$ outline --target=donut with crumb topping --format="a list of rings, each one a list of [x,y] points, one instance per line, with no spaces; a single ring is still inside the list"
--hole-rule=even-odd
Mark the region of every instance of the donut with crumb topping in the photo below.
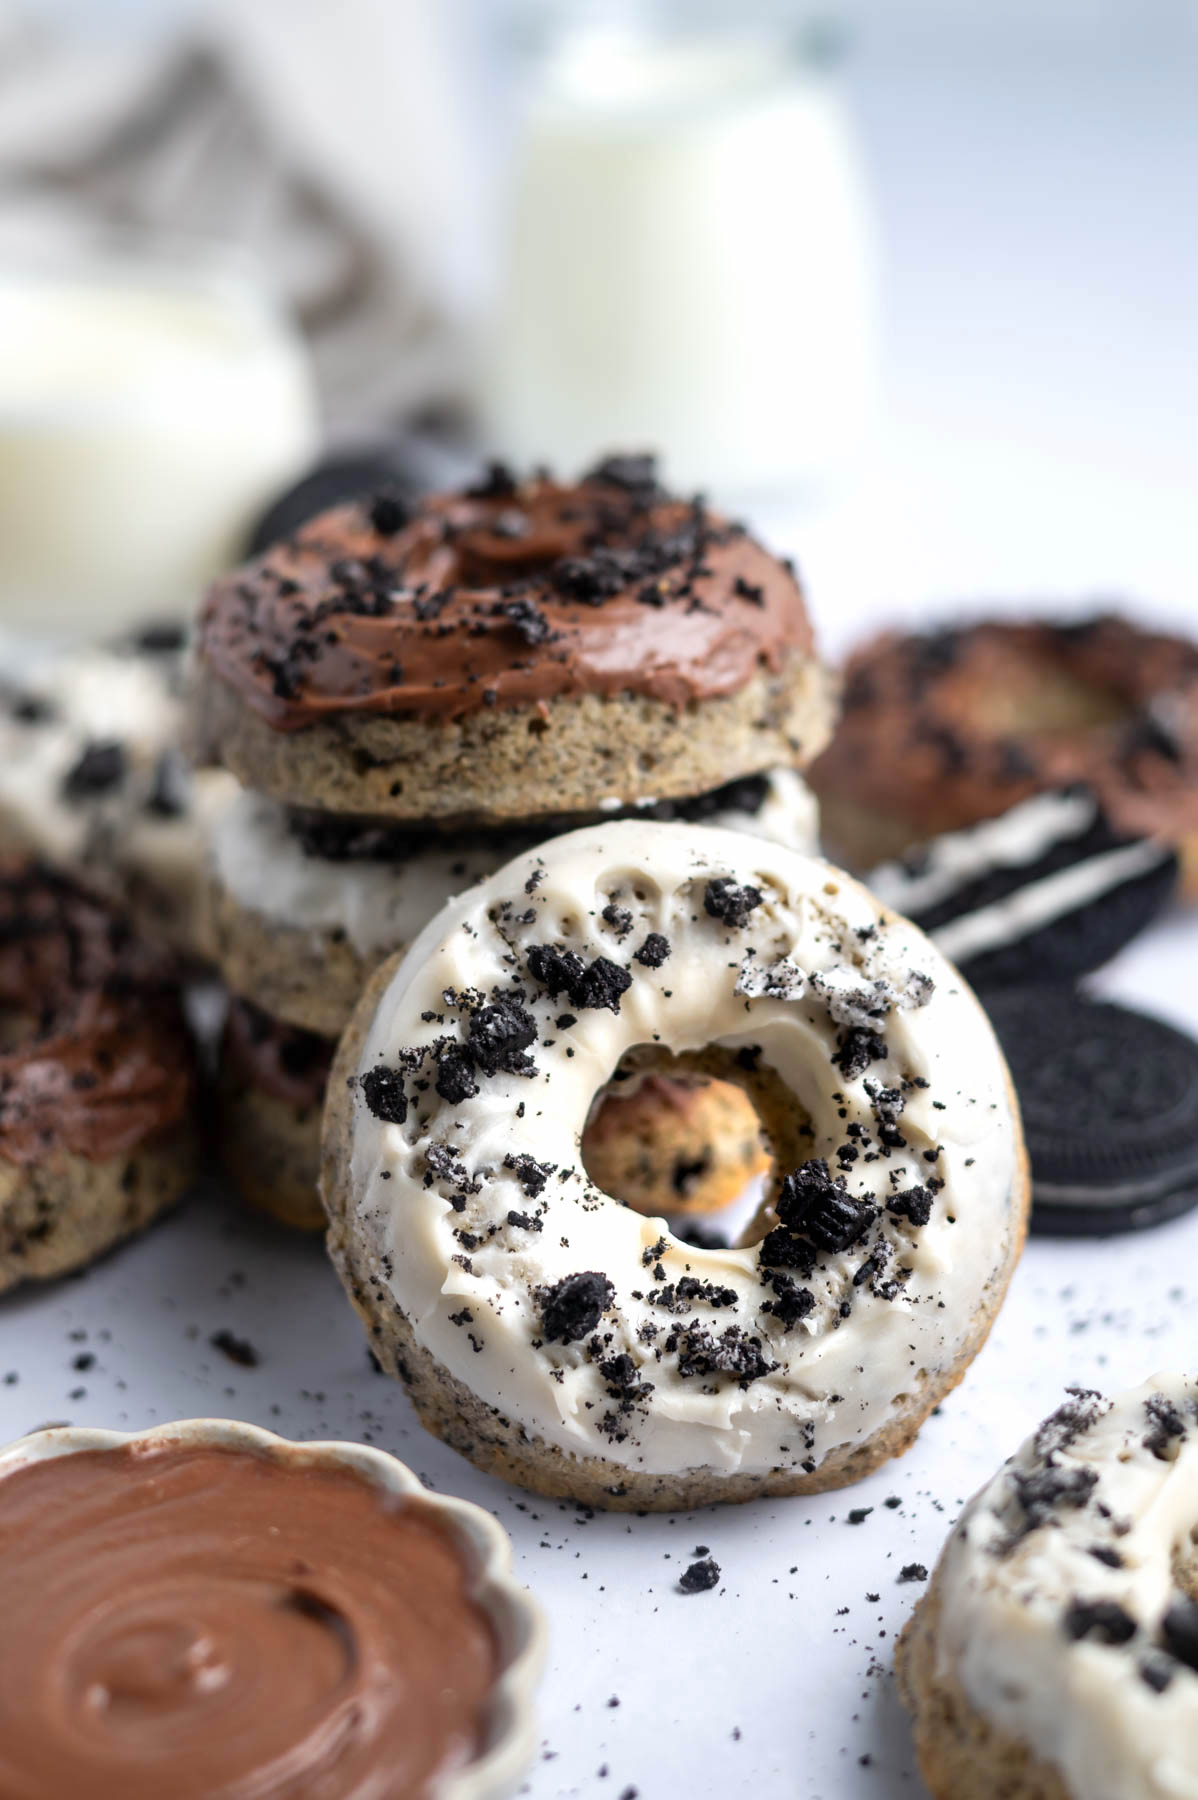
[[[321,1178],[332,1256],[383,1366],[406,1383],[424,1424],[483,1467],[544,1493],[608,1507],[659,1510],[844,1486],[903,1450],[984,1341],[1024,1238],[1029,1189],[1018,1119],[1001,1052],[978,1002],[928,939],[827,863],[764,840],[712,827],[623,821],[561,836],[519,857],[443,909],[406,954],[377,971],[339,1048],[326,1100]],[[594,1095],[630,1060],[650,1071],[656,1059],[744,1085],[771,1144],[774,1172],[759,1211],[733,1245],[698,1247],[599,1187],[580,1145]]]
[[[204,879],[208,833],[238,788],[231,775],[215,769],[193,770],[182,755],[186,639],[178,629],[148,627],[127,643],[51,655],[22,670],[18,681],[0,674],[0,854],[35,859],[66,872],[131,915],[140,932],[185,956],[207,956]]]
[[[869,868],[927,839],[1000,814],[1033,794],[1082,782],[1096,794],[1113,825],[1127,835],[1159,838],[1179,848],[1187,891],[1198,896],[1198,645],[1181,637],[1146,630],[1112,614],[1075,621],[984,621],[967,627],[910,635],[887,633],[862,646],[847,663],[842,720],[831,743],[811,769],[830,851],[854,868]]]
[[[192,1052],[169,959],[133,935],[124,921],[68,879],[35,864],[0,863],[0,1003],[6,1028],[0,1055],[0,1292],[26,1279],[55,1276],[80,1267],[143,1226],[181,1195],[197,1169],[192,1113],[195,1085]]]
[[[1170,1370],[1113,1397],[1076,1386],[965,1507],[897,1647],[899,1690],[913,1718],[916,1749],[929,1794],[940,1800],[1186,1800],[1198,1792],[1198,1378]]]
[[[410,512],[392,497],[334,509],[215,585],[202,608],[197,637],[196,748],[259,790],[289,804],[396,820],[447,822],[530,820],[566,813],[587,813],[704,791],[738,776],[811,759],[828,737],[833,691],[816,655],[803,595],[793,568],[761,548],[740,525],[662,490],[649,457],[612,457],[571,486],[540,476],[522,481],[499,466],[472,489],[428,498]]]

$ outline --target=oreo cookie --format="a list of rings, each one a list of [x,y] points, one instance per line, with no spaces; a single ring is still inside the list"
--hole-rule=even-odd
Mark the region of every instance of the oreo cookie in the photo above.
[[[918,924],[979,990],[1019,983],[1073,980],[1103,965],[1160,913],[1176,890],[1180,865],[1172,847],[1150,839],[1126,837],[1115,831],[1090,790],[1077,786],[1036,795],[995,819],[935,839],[897,862],[880,865],[865,880],[881,901]]]
[[[400,505],[412,499],[420,485],[395,455],[373,452],[327,459],[275,498],[254,524],[246,544],[246,555],[256,555],[289,538],[311,519],[331,507],[372,494],[394,496]]]
[[[1198,1206],[1198,1042],[1162,1021],[1112,1003],[1097,1001],[1063,987],[1039,986],[987,996],[987,1009],[1007,1059],[1022,1112],[1033,1184],[1032,1230],[1049,1235],[1101,1235],[1153,1226]]]

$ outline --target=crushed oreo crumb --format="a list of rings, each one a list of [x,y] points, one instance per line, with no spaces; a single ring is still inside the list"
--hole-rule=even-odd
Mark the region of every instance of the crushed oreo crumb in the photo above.
[[[532,945],[527,953],[526,960],[529,972],[554,1000],[564,991],[572,1005],[580,1010],[605,1008],[618,1014],[622,996],[631,985],[632,977],[628,971],[600,955],[587,965],[576,952],[560,950],[547,945]]]
[[[764,896],[759,888],[747,884],[742,886],[725,877],[718,877],[708,881],[704,894],[704,908],[707,914],[732,929],[743,928],[754,910],[762,903]]]
[[[721,1577],[721,1568],[709,1555],[692,1563],[683,1572],[678,1581],[678,1588],[681,1593],[690,1595],[709,1591],[717,1585]]]
[[[77,760],[62,778],[60,791],[63,799],[70,801],[87,800],[111,791],[122,783],[127,771],[127,759],[123,745],[116,740],[90,743],[85,747]]]
[[[543,1291],[541,1297],[541,1319],[543,1335],[547,1341],[569,1343],[580,1341],[594,1331],[602,1315],[614,1297],[614,1286],[604,1274],[594,1271],[585,1271],[565,1277],[551,1288]]]
[[[395,1069],[379,1064],[362,1076],[360,1086],[366,1104],[375,1117],[387,1123],[401,1125],[406,1121],[409,1105],[401,1074]]]
[[[1090,1600],[1074,1599],[1067,1608],[1063,1620],[1064,1632],[1073,1641],[1092,1640],[1109,1645],[1119,1645],[1128,1642],[1135,1634],[1137,1627],[1135,1621],[1121,1605],[1111,1600]]]
[[[224,1328],[212,1334],[209,1339],[210,1344],[230,1361],[239,1366],[249,1368],[258,1366],[259,1356],[254,1346],[247,1340],[237,1337],[230,1329]]]

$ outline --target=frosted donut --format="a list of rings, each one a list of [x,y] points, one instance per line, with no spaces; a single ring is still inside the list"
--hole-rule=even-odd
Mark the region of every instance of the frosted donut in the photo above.
[[[154,633],[123,649],[92,648],[43,660],[18,682],[0,683],[0,851],[34,857],[85,882],[88,887],[130,912],[141,931],[187,954],[206,954],[204,887],[208,837],[216,821],[238,790],[235,780],[221,769],[191,770],[179,747],[182,730],[182,636]]]
[[[622,822],[566,835],[519,858],[440,912],[408,953],[378,971],[339,1050],[326,1107],[322,1177],[332,1255],[383,1364],[406,1381],[424,1424],[483,1466],[540,1491],[609,1506],[660,1509],[841,1486],[906,1447],[929,1410],[959,1378],[986,1335],[1023,1239],[1028,1181],[1002,1056],[979,1005],[931,943],[829,865],[763,841],[713,828]],[[776,1158],[771,1203],[738,1248],[698,1250],[596,1189],[580,1163],[579,1143],[593,1093],[645,1046],[747,1084],[753,1093]]]
[[[262,794],[243,789],[215,826],[212,836],[209,916],[214,954],[229,987],[278,1019],[331,1038],[343,1030],[372,971],[388,956],[407,947],[447,900],[549,835],[547,828],[456,836],[292,810]],[[697,817],[807,850],[817,847],[818,819],[814,797],[796,770],[780,768],[736,781],[691,801],[666,803],[676,816]]]
[[[132,934],[125,922],[70,880],[38,865],[0,862],[0,1011],[7,1033],[0,1050],[0,1293],[27,1279],[47,1279],[78,1269],[145,1226],[181,1196],[198,1172],[198,1149],[193,1117],[197,1072],[170,959]]]
[[[1009,1800],[1193,1800],[1198,1788],[1198,1379],[1167,1373],[1111,1400],[1080,1389],[1034,1433],[966,1508],[949,1539],[931,1584],[899,1644],[899,1673],[906,1703],[912,1711],[922,1771],[935,1800],[971,1800],[1000,1793]]]

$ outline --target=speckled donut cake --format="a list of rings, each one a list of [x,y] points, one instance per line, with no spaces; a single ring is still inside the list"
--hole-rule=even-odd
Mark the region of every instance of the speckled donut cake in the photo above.
[[[209,918],[213,954],[230,988],[282,1022],[330,1037],[341,1034],[371,973],[386,957],[406,948],[445,902],[550,834],[548,824],[535,831],[455,834],[384,825],[287,807],[244,788],[212,830]],[[815,798],[795,770],[778,769],[732,782],[695,799],[655,804],[651,813],[742,829],[803,850],[816,850],[818,826]]]
[[[51,1277],[77,1269],[144,1225],[180,1196],[198,1169],[192,1111],[196,1081],[192,1053],[169,961],[132,934],[120,918],[63,876],[35,865],[3,863],[0,867],[0,1003],[9,1029],[0,1052],[0,1292],[26,1279]]]
[[[828,736],[832,700],[795,573],[729,520],[663,492],[648,457],[616,457],[601,464],[576,485],[515,477],[498,466],[475,488],[425,500],[410,514],[390,496],[330,511],[212,588],[198,630],[197,747],[253,787],[291,805],[419,823],[528,821],[704,792],[734,777],[810,760]]]
[[[322,1179],[332,1255],[382,1364],[405,1381],[425,1425],[484,1467],[539,1491],[604,1506],[663,1509],[842,1486],[901,1451],[983,1342],[1024,1238],[1028,1186],[1018,1123],[1000,1051],[976,1000],[926,938],[829,865],[763,841],[713,828],[625,822],[579,830],[522,856],[440,912],[406,955],[378,970],[339,1049],[326,1102]],[[658,1056],[747,1086],[772,1145],[775,1172],[767,1202],[737,1248],[699,1250],[603,1193],[589,1178],[578,1148],[592,1098],[620,1064]]]
[[[211,1097],[220,1162],[245,1202],[283,1224],[301,1230],[322,1230],[326,1222],[318,1191],[321,1116],[335,1042],[271,1018],[247,1001],[234,997],[231,1001],[221,1042],[217,1080]]]
[[[1198,1781],[1198,1380],[1178,1375],[1161,1375],[1113,1400],[1080,1390],[1043,1424],[965,1510],[899,1647],[899,1674],[905,1701],[913,1713],[921,1768],[935,1800],[1190,1800]]]
[[[0,853],[35,857],[74,876],[132,913],[140,929],[187,953],[206,952],[204,887],[209,832],[238,789],[232,777],[218,769],[191,770],[182,752],[184,639],[176,627],[150,627],[123,647],[90,649],[44,659],[16,680],[0,681]]]

